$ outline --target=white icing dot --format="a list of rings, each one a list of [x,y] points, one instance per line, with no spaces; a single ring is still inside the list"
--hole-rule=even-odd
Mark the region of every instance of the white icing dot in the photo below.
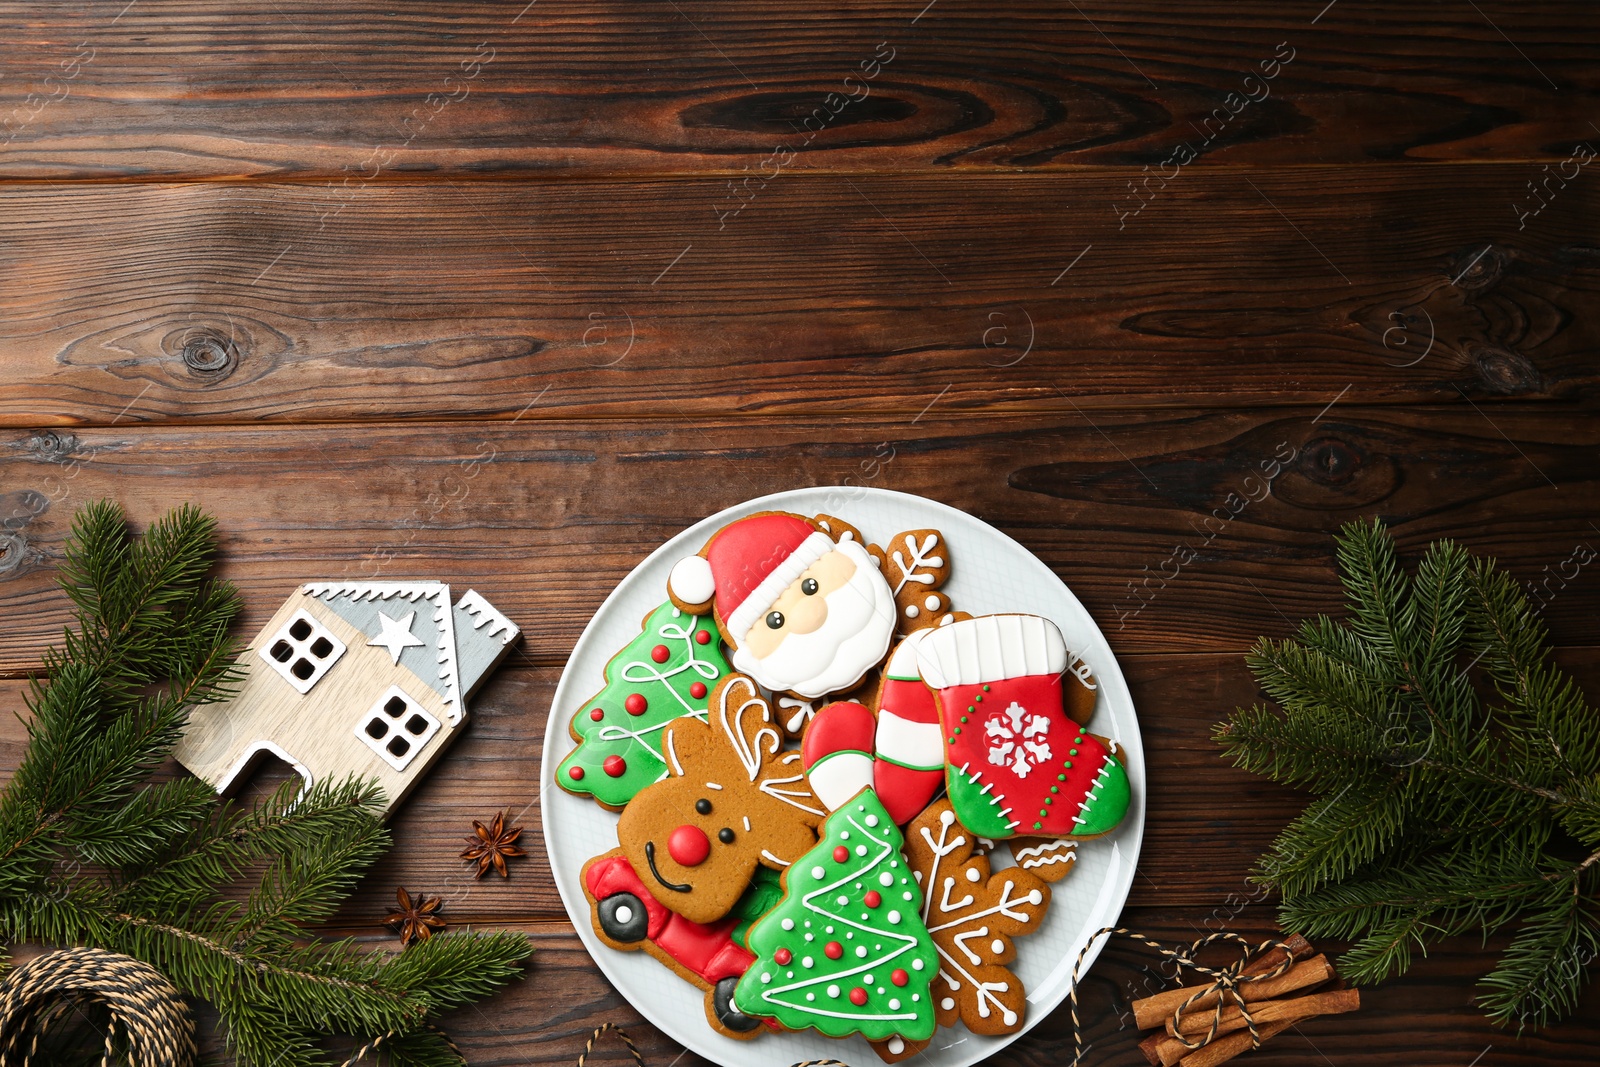
[[[849,896],[841,894],[837,899],[837,903],[841,906],[849,905]]]
[[[809,929],[812,925],[810,920],[808,919],[804,921],[804,926]],[[830,930],[831,933],[831,927]]]
[[[772,981],[772,976],[770,972],[763,972],[761,976],[761,982],[764,984],[768,984]]]
[[[830,925],[825,928],[825,933],[830,934],[834,934],[834,927]]]
[[[781,920],[781,927],[786,931],[792,931],[795,926],[794,919],[786,917]]]
[[[857,856],[865,856],[868,851],[867,847],[864,845],[858,845],[855,850]]]
[[[920,971],[924,968],[924,962],[920,959],[914,959],[912,962],[912,969]]]
[[[892,910],[887,913],[886,919],[891,924],[898,924],[901,919],[901,913],[897,910]]]
[[[924,605],[927,610],[934,611],[938,609],[940,605],[940,600],[938,596],[934,595],[930,595],[924,600]]]
[[[913,993],[911,996],[912,1003],[916,1003],[920,1001],[920,994]]]
[[[836,984],[830,984],[826,990],[827,995],[832,998],[838,998],[841,992],[840,987]]]
[[[633,914],[632,909],[624,905],[616,908],[614,914],[617,922],[625,924],[631,921]]]
[[[869,986],[874,983],[874,978],[872,974],[869,973],[864,975],[863,980],[863,984]]]
[[[898,1036],[894,1036],[889,1039],[887,1045],[888,1051],[894,1055],[898,1055],[905,1051],[905,1044],[902,1038]],[[891,1007],[896,1006],[891,1002]]]
[[[891,998],[888,1002],[888,1006],[890,1010],[898,1010],[900,1007],[900,1001],[896,998]]]
[[[815,1000],[815,994],[809,991],[806,995],[806,1000],[809,1002]]]
[[[940,817],[941,825],[948,827],[954,823],[955,817],[953,810],[947,808],[941,812]]]
[[[1033,905],[1039,905],[1043,901],[1041,890],[1035,889],[1030,892],[1028,898],[1028,902]]]
[[[892,875],[887,871],[885,871],[880,874],[879,879],[880,884],[886,887],[892,885],[894,880]]]
[[[980,878],[980,874],[976,868],[968,868],[966,871],[966,877],[969,882],[977,882]]]
[[[786,972],[786,977],[792,979],[794,976],[794,972],[791,970]]]
[[[876,815],[872,814],[867,814],[863,820],[865,825],[869,828],[875,828],[878,824],[878,819]]]
[[[815,866],[812,870],[812,876],[817,880],[824,880],[826,873],[823,867],[819,866]]]
[[[802,966],[806,968],[810,968],[814,966],[814,958],[810,956],[807,956],[802,959]]]
[[[955,1001],[951,998],[947,997],[942,1000],[940,1005],[941,1009],[948,1011],[955,1007]]]
[[[848,840],[850,836],[849,830],[840,831],[839,836],[840,840]]]
[[[991,942],[991,947],[992,954],[999,955],[1003,954],[1005,947],[1004,943],[1001,939],[996,939]]]
[[[908,902],[913,901],[915,896],[910,892],[908,891],[903,894],[903,899]]]
[[[905,609],[905,614],[907,618],[915,618],[920,614],[918,607],[915,605],[908,605]]]
[[[814,940],[814,935],[810,933],[807,933],[803,935],[805,941],[809,942]]]
[[[856,947],[856,954],[858,958],[863,958],[867,956],[868,950],[864,944]]]

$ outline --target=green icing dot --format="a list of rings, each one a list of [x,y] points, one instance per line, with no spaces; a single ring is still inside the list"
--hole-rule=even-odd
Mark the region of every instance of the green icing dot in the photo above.
[[[975,706],[970,705],[967,709],[968,713],[974,713],[976,710]]]
[[[954,734],[958,735],[962,732],[960,727],[956,727],[954,730]]]
[[[1059,786],[1052,786],[1049,791],[1053,794],[1059,794]]]
[[[982,686],[983,692],[990,692],[990,686],[986,684]]]
[[[1066,774],[1057,774],[1057,781],[1062,782],[1066,781]]]
[[[1069,756],[1076,756],[1079,754],[1077,748],[1069,749]]]
[[[1035,822],[1033,825],[1033,829],[1038,830],[1042,829],[1042,822]]]

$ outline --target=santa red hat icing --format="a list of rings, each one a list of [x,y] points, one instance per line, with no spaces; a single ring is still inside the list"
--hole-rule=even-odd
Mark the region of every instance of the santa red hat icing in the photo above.
[[[714,598],[717,615],[736,642],[759,620],[781,593],[811,565],[835,547],[832,539],[803,518],[787,513],[769,512],[740,519],[718,531],[701,555],[687,557],[676,563],[668,579],[669,592],[675,601],[688,606],[703,606]]]

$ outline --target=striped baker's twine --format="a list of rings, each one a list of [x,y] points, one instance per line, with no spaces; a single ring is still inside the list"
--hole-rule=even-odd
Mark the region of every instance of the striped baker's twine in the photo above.
[[[1078,1067],[1083,1051],[1080,1019],[1078,1009],[1078,978],[1085,956],[1100,937],[1110,934],[1124,935],[1156,950],[1165,957],[1213,979],[1211,986],[1198,989],[1174,1011],[1172,1030],[1176,1039],[1189,1049],[1198,1049],[1214,1040],[1229,998],[1237,1005],[1251,1036],[1251,1049],[1259,1047],[1261,1040],[1254,1020],[1239,989],[1241,984],[1277,978],[1287,972],[1295,963],[1294,952],[1287,944],[1269,939],[1252,949],[1249,941],[1237,934],[1225,931],[1211,934],[1196,941],[1186,949],[1172,949],[1150,938],[1126,928],[1103,927],[1091,935],[1075,962],[1070,991],[1071,1016],[1075,1049],[1072,1067]],[[1194,1042],[1183,1036],[1177,1024],[1195,1002],[1213,993],[1219,994],[1211,1024],[1203,1038]],[[1198,963],[1195,958],[1206,947],[1219,942],[1230,942],[1241,946],[1240,958],[1225,967],[1213,968]],[[1241,973],[1257,955],[1275,949],[1282,949],[1286,958],[1272,969],[1257,974],[1245,975]]]
[[[196,1057],[194,1025],[181,994],[157,969],[131,957],[95,948],[73,948],[47,952],[18,966],[0,981],[0,1067],[30,1067],[38,1062],[43,1038],[50,1025],[85,1000],[103,1003],[110,1012],[101,1059],[104,1067],[120,1062],[128,1067],[191,1067]]]
[[[375,1038],[355,1051],[351,1056],[341,1063],[340,1067],[357,1067],[371,1055],[375,1064],[379,1052],[394,1039],[403,1033],[398,1030],[391,1030]],[[441,1030],[428,1024],[425,1028],[434,1032],[446,1045],[449,1049],[465,1062],[465,1058],[458,1046]]]
[[[613,1023],[607,1022],[596,1028],[587,1040],[584,1051],[577,1059],[575,1067],[584,1067],[598,1040],[606,1033],[614,1033],[627,1048],[637,1067],[644,1067],[643,1056],[633,1041],[621,1027]]]

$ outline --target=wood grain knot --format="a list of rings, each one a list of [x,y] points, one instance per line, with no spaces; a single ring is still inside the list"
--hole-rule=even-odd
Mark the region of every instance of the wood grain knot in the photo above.
[[[1339,486],[1351,482],[1364,463],[1366,457],[1355,447],[1340,439],[1324,436],[1309,442],[1300,449],[1300,461],[1294,466],[1311,480],[1325,486]]]
[[[1500,281],[1509,262],[1509,256],[1496,248],[1491,243],[1465,249],[1454,257],[1449,269],[1449,274],[1455,286],[1467,292],[1480,292],[1490,289]]]
[[[1528,358],[1520,353],[1500,346],[1469,342],[1465,347],[1465,353],[1475,368],[1479,379],[1488,391],[1502,395],[1517,395],[1543,391],[1546,383],[1538,370]]]
[[[75,435],[46,430],[33,433],[17,444],[24,454],[34,459],[46,462],[62,462],[78,449],[79,441]]]
[[[0,576],[8,576],[19,568],[28,554],[27,542],[20,534],[10,531],[0,530]]]
[[[230,376],[238,363],[237,351],[230,340],[212,333],[200,333],[188,337],[182,346],[180,357],[190,375],[208,383],[220,382]]]

